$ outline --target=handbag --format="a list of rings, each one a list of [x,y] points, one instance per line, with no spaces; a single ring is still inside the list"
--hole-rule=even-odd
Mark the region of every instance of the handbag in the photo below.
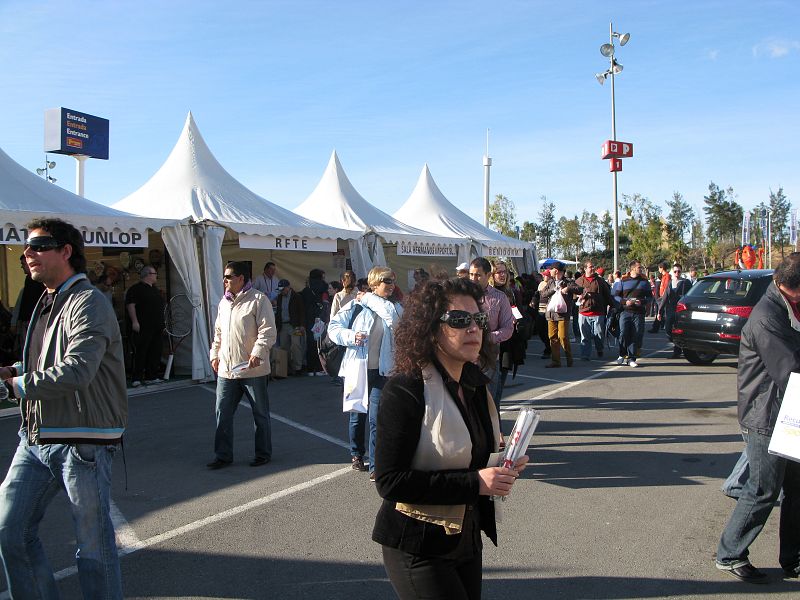
[[[323,370],[329,375],[333,377],[338,376],[344,356],[346,350],[345,346],[338,345],[331,340],[326,332],[322,339],[317,342],[317,347],[319,359]],[[360,304],[356,304],[352,313],[350,321],[348,325],[348,329],[352,328],[355,319],[364,307]]]
[[[561,314],[567,313],[568,309],[567,304],[560,290],[557,289],[552,296],[549,301],[546,308],[546,312],[553,312]]]
[[[368,377],[368,361],[366,348],[363,347],[357,352],[357,356],[350,360],[345,368],[343,392],[343,412],[351,412],[368,413],[369,400]]]

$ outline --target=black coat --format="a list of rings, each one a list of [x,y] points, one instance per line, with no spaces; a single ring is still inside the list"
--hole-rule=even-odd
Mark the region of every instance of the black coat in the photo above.
[[[411,553],[438,556],[451,552],[459,545],[462,534],[447,535],[442,526],[417,520],[395,510],[396,502],[424,504],[465,504],[478,510],[480,527],[496,546],[497,540],[494,506],[487,496],[480,496],[477,470],[470,469],[427,472],[410,470],[419,439],[425,409],[423,380],[397,374],[388,380],[382,391],[377,432],[379,441],[376,445],[376,484],[383,501],[376,518],[372,539],[381,544]],[[476,366],[467,363],[461,383],[470,380],[477,384],[472,398],[484,430],[491,432],[492,426],[487,402],[486,387],[487,380]],[[484,467],[488,456],[483,461]]]

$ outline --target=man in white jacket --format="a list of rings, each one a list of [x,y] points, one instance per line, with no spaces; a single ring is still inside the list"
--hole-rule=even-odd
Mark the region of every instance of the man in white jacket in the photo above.
[[[249,466],[260,466],[270,462],[272,451],[268,393],[267,388],[270,370],[269,353],[276,340],[276,330],[273,310],[268,296],[252,287],[248,265],[242,262],[229,262],[224,269],[224,279],[225,293],[220,302],[215,327],[214,338],[210,352],[211,366],[217,374],[216,411],[215,459],[206,466],[213,470],[229,466],[233,460],[233,418],[242,396],[246,395],[251,407],[255,424],[255,455]]]

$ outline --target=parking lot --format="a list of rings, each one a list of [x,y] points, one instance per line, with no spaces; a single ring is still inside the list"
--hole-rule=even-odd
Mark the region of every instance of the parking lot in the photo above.
[[[781,580],[777,556],[777,510],[752,548],[752,562],[770,574],[771,584],[756,589],[714,569],[713,557],[718,537],[734,503],[718,490],[742,448],[735,415],[735,359],[726,357],[705,368],[670,358],[664,334],[647,335],[640,370],[618,365],[613,361],[575,362],[575,368],[544,369],[539,342],[532,342],[527,362],[506,389],[502,427],[508,433],[520,405],[533,405],[542,411],[542,422],[530,448],[532,462],[503,507],[499,549],[484,541],[484,598],[745,598],[757,591],[775,598],[796,598],[800,583]],[[115,464],[113,492],[126,598],[231,598],[388,599],[394,597],[381,563],[379,547],[369,539],[379,499],[366,474],[350,470],[346,418],[341,411],[341,390],[326,377],[302,377],[270,382],[274,454],[270,464],[252,469],[252,420],[246,405],[236,415],[235,465],[212,473],[204,465],[213,458],[214,394],[211,384],[161,391],[156,388],[130,398],[130,427]],[[65,598],[80,598],[74,567],[74,539],[63,499],[54,500],[40,532]],[[17,416],[0,420],[0,467],[5,471],[16,444]]]

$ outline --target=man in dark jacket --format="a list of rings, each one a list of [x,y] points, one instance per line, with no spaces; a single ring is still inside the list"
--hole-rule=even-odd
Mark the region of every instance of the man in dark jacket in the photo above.
[[[0,377],[12,395],[20,399],[20,441],[0,491],[0,551],[11,598],[58,598],[57,585],[38,536],[39,526],[48,505],[59,489],[66,492],[77,545],[77,567],[83,598],[122,599],[121,575],[110,508],[112,460],[127,424],[127,398],[121,335],[114,310],[103,293],[92,285],[87,278],[83,234],[70,224],[54,218],[31,221],[24,252],[33,280],[42,282],[46,290],[32,314],[21,364],[0,368]]]
[[[666,333],[670,341],[672,341],[672,327],[674,322],[676,310],[679,299],[687,293],[690,289],[692,284],[689,280],[682,277],[682,266],[677,263],[673,265],[669,280],[663,293],[658,300],[658,312],[655,318],[660,321],[663,320]],[[679,358],[681,354],[681,349],[673,344],[673,349],[672,358]]]
[[[293,290],[288,280],[283,279],[278,282],[278,292],[276,308],[276,323],[278,335],[278,346],[289,353],[291,370],[298,375],[302,369],[303,359],[302,353],[305,334],[305,320],[304,305],[300,295]]]
[[[632,260],[629,264],[629,272],[614,283],[612,294],[616,303],[621,307],[622,311],[620,315],[619,356],[617,363],[621,365],[627,363],[632,367],[638,367],[637,356],[644,329],[645,320],[644,313],[647,302],[652,296],[650,285],[646,277],[641,274],[639,260]]]
[[[329,301],[328,286],[324,279],[325,272],[320,269],[310,269],[307,285],[300,293],[304,306],[306,333],[306,366],[309,375],[317,375],[322,376],[326,375],[321,366],[312,328],[315,324],[315,320],[323,317],[326,305]]]
[[[781,504],[779,561],[787,577],[796,578],[800,575],[800,463],[767,453],[790,373],[800,371],[800,253],[795,252],[787,256],[776,269],[774,283],[754,308],[742,331],[737,378],[739,423],[746,442],[750,474],[720,540],[716,557],[716,568],[729,572],[741,580],[753,583],[766,583],[766,575],[750,564],[748,549],[762,530],[782,489],[784,494]]]
[[[583,290],[577,301],[579,312],[578,320],[581,337],[581,359],[588,361],[591,357],[591,345],[595,345],[598,357],[602,358],[604,353],[605,326],[607,310],[611,303],[610,289],[606,281],[595,272],[595,266],[592,260],[586,260],[584,267],[584,273],[574,282]]]

